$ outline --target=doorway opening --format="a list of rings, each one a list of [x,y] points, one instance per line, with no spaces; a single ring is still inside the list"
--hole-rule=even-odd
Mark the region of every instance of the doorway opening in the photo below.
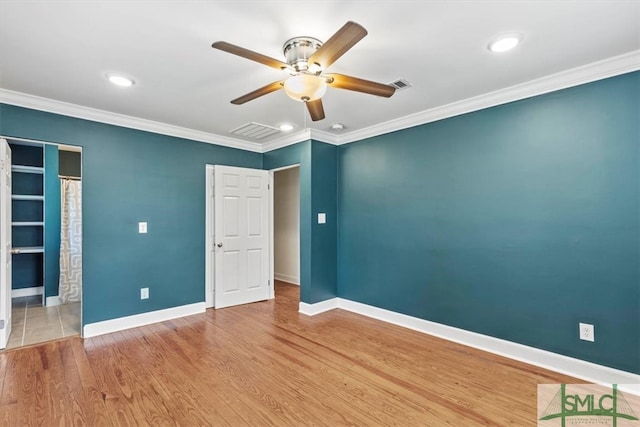
[[[11,332],[8,338],[7,349],[81,334],[82,270],[82,172],[81,147],[9,138],[5,138],[11,149],[11,267],[11,278],[6,295],[11,297]]]
[[[268,287],[269,296],[251,299],[255,301],[274,298],[278,289],[292,288],[288,295],[295,294],[298,305],[300,290],[300,193],[299,164],[268,171],[217,165],[206,165],[205,250],[205,304],[207,308],[221,308],[242,303],[249,290],[259,292],[264,282]],[[251,258],[240,253],[248,248],[257,261],[257,254],[268,253],[268,259],[245,266],[241,265],[241,260],[251,260]],[[227,297],[242,301],[231,301],[230,305],[217,300]],[[250,248],[245,244],[240,244],[246,236],[255,247]],[[254,192],[245,200],[245,189]],[[260,212],[269,212],[265,218]],[[259,274],[265,266],[268,271]],[[257,245],[264,239],[263,246]],[[243,177],[247,173],[252,176]],[[252,205],[256,209],[248,209]]]
[[[273,181],[274,185],[273,204],[274,217],[273,224],[274,248],[274,266],[275,294],[277,298],[279,288],[284,289],[289,285],[300,286],[300,165],[293,165],[273,170]]]
[[[206,165],[206,182],[205,233],[206,237],[205,282],[205,306],[219,309],[232,306],[273,299],[272,282],[273,277],[272,254],[271,174],[267,170],[220,165]]]

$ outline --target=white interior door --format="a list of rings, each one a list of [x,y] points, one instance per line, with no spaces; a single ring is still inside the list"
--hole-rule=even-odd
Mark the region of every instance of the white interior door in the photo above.
[[[225,166],[214,166],[214,214],[213,223],[214,235],[212,241],[215,245],[214,250],[214,295],[215,307],[220,308],[270,299],[271,270],[270,211],[270,175],[268,171]]]
[[[0,349],[6,348],[11,332],[11,300],[12,278],[12,263],[11,222],[11,150],[6,140],[0,138],[0,260],[2,269],[0,273]]]

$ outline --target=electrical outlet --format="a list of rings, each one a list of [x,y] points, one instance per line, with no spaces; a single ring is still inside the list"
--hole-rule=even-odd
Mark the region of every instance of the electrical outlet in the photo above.
[[[139,222],[138,225],[139,232],[140,234],[144,234],[147,233],[147,222]]]
[[[148,299],[149,297],[149,288],[141,288],[140,291],[140,298],[141,300]]]
[[[595,339],[594,334],[594,326],[590,324],[583,323],[579,323],[579,336],[581,340],[589,341],[593,343]]]

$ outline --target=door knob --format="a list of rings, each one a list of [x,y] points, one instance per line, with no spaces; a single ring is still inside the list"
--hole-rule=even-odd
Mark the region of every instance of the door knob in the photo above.
[[[219,243],[218,242],[217,247],[222,247],[223,245],[223,243]]]

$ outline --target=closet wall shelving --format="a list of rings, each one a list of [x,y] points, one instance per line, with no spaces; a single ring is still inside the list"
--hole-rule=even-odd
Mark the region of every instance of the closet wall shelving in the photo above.
[[[41,293],[44,286],[44,229],[45,225],[44,204],[45,200],[44,185],[45,168],[44,161],[44,149],[42,145],[16,143],[9,140],[12,151],[12,222],[13,286],[14,291],[19,290],[28,294]]]

